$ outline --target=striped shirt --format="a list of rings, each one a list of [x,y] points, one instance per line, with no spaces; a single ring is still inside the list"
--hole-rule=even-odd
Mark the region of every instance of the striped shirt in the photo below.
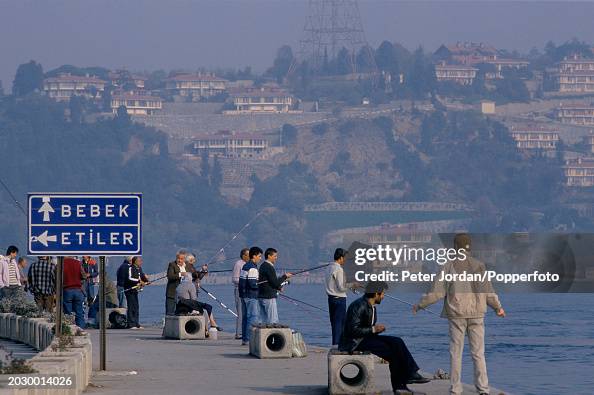
[[[21,285],[17,274],[18,269],[15,260],[11,260],[8,265],[8,270],[9,280],[8,285],[11,286],[19,286]]]

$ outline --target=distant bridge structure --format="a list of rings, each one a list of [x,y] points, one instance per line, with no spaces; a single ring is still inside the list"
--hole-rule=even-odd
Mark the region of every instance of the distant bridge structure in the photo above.
[[[303,208],[305,212],[322,212],[345,211],[426,211],[424,212],[436,211],[469,212],[475,210],[472,206],[461,203],[435,202],[327,202],[327,203],[307,205]]]

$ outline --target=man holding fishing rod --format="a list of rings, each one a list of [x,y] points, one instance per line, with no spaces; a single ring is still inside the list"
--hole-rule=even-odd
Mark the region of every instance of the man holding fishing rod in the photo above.
[[[332,345],[338,345],[343,329],[346,313],[347,287],[345,274],[343,268],[345,261],[346,251],[341,248],[336,248],[334,255],[334,262],[330,264],[325,277],[326,291],[328,298],[329,313],[332,333]]]
[[[139,310],[138,293],[141,288],[149,283],[149,281],[142,271],[141,267],[142,263],[142,258],[139,256],[134,256],[131,260],[131,264],[128,269],[128,275],[124,284],[125,288],[125,295],[127,303],[127,318],[128,328],[133,329],[144,329],[140,326],[139,319]]]
[[[484,316],[487,310],[487,306],[491,307],[499,317],[505,317],[505,312],[489,281],[468,283],[460,281],[448,282],[440,280],[441,275],[434,283],[430,292],[424,295],[419,303],[413,306],[413,314],[444,298],[442,314],[449,322],[449,343],[451,371],[450,378],[450,394],[461,394],[463,390],[461,379],[461,362],[465,335],[468,334],[470,350],[474,366],[474,383],[480,395],[489,395],[489,388],[484,349]],[[471,241],[469,234],[455,234],[454,241],[455,250],[464,249],[467,253],[467,258],[463,260],[447,261],[442,270],[446,273],[485,273],[485,264],[469,256]]]
[[[279,291],[281,291],[283,283],[294,275],[289,272],[277,278],[274,266],[278,258],[278,253],[276,249],[272,248],[267,248],[265,252],[265,261],[260,265],[258,281],[258,295],[261,317],[261,322],[267,324],[273,324],[279,322],[277,306],[277,296]]]
[[[242,311],[242,305],[240,296],[239,291],[239,284],[241,273],[242,268],[249,260],[249,248],[243,248],[240,252],[240,259],[235,262],[232,274],[232,280],[234,287],[235,305],[237,313],[235,339],[242,339],[243,316]]]

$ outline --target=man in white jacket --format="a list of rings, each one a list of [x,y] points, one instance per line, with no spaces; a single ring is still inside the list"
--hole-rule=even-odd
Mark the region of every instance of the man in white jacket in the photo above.
[[[243,321],[241,299],[239,296],[239,281],[242,267],[249,261],[249,248],[243,248],[240,252],[240,259],[235,262],[234,267],[232,273],[232,280],[234,287],[235,304],[237,313],[236,324],[235,339],[242,339],[242,323]]]
[[[14,246],[9,246],[4,257],[0,255],[0,296],[5,297],[12,295],[14,291],[15,291],[21,287],[21,281],[20,272],[17,264],[16,257],[18,253],[18,248]]]
[[[413,314],[444,298],[442,317],[447,318],[449,322],[451,381],[450,393],[455,395],[462,394],[461,371],[461,363],[465,334],[468,334],[470,350],[474,366],[474,383],[480,395],[489,395],[489,386],[484,351],[484,316],[489,305],[499,317],[505,317],[505,312],[490,282],[465,282],[461,281],[449,282],[439,280],[442,276],[440,272],[429,293],[424,294],[419,304],[413,306]],[[446,274],[459,273],[484,273],[485,265],[481,262],[470,257],[470,236],[466,234],[456,234],[453,247],[457,250],[462,249],[466,251],[466,259],[447,262],[442,269]]]

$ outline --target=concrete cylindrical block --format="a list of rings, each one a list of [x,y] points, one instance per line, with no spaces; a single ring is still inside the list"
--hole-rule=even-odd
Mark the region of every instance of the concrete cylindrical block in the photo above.
[[[363,394],[372,392],[374,384],[374,358],[372,354],[366,353],[357,353],[352,355],[333,349],[328,354],[328,390],[330,395]]]

